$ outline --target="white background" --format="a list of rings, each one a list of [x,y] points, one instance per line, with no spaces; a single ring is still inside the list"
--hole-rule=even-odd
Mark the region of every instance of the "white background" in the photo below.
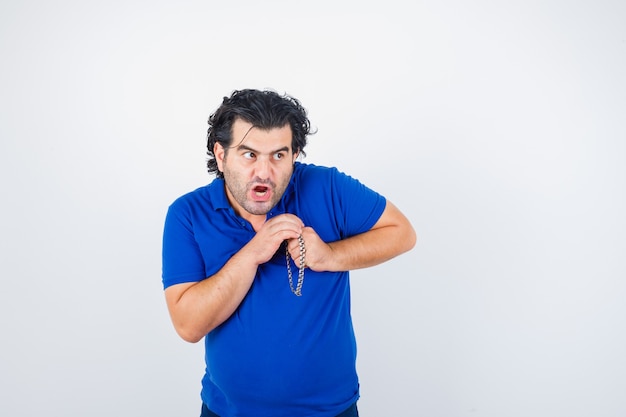
[[[268,88],[294,95],[303,102],[318,133],[311,138],[306,162],[336,166],[385,195],[407,214],[420,236],[416,249],[383,265],[353,273],[353,313],[358,338],[362,417],[411,416],[569,416],[626,416],[626,122],[626,4],[622,1],[389,1],[374,3],[266,1],[1,1],[0,6],[0,183],[2,194],[0,225],[0,416],[198,416],[203,344],[186,344],[175,334],[166,311],[160,280],[161,233],[166,207],[178,196],[210,181],[205,171],[205,119],[234,88]]]

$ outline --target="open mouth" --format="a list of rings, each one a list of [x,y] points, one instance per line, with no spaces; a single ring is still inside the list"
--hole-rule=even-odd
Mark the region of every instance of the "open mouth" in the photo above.
[[[266,186],[259,185],[255,187],[254,186],[253,190],[256,196],[261,197],[265,196],[268,192],[268,187]]]

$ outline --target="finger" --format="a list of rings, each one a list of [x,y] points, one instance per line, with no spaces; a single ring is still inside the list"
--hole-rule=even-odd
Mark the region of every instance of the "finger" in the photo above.
[[[294,259],[299,259],[300,255],[305,255],[306,251],[306,247],[305,242],[303,237],[300,233],[296,238],[288,239],[287,242],[287,248]]]

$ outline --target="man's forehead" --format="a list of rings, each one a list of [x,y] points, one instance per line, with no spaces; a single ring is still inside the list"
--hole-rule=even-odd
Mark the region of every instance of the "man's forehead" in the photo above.
[[[233,138],[231,147],[234,148],[254,151],[258,152],[262,150],[269,152],[287,151],[291,150],[292,134],[290,125],[287,123],[281,127],[276,127],[267,129],[258,127],[247,121],[240,119],[233,124]],[[269,150],[259,148],[266,148],[273,147]]]

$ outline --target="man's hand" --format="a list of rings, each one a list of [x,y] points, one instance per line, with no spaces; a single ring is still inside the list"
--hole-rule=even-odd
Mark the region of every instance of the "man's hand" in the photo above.
[[[303,233],[304,224],[297,216],[290,214],[281,214],[265,222],[246,246],[241,250],[246,252],[259,265],[268,262],[276,252],[285,240],[295,241],[297,246],[297,237]]]
[[[301,234],[304,242],[305,254],[305,266],[316,272],[324,271],[324,262],[332,256],[332,248],[320,238],[313,228],[309,227],[303,227]],[[288,249],[291,256],[299,267],[300,253],[300,248],[298,240],[296,235],[296,238],[292,238],[288,240]]]

